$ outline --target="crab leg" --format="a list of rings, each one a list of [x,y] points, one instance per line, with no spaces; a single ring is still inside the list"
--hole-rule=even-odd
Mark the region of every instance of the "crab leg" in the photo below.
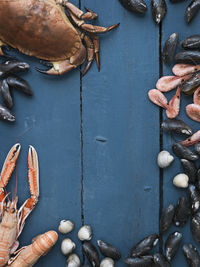
[[[90,36],[92,39],[94,46],[94,51],[95,53],[97,66],[99,71],[100,71],[100,65],[99,50],[100,45],[99,42],[99,37],[95,34],[90,34]]]
[[[91,39],[86,35],[85,35],[83,39],[84,39],[87,49],[87,57],[88,61],[84,69],[82,75],[83,73],[83,77],[86,74],[90,67],[94,58],[94,45]]]
[[[25,221],[28,216],[34,208],[38,201],[39,193],[39,170],[37,153],[35,149],[31,146],[29,147],[28,158],[28,177],[29,185],[31,196],[29,199],[27,199],[20,209],[19,212],[20,216],[18,236],[19,236],[24,227]]]

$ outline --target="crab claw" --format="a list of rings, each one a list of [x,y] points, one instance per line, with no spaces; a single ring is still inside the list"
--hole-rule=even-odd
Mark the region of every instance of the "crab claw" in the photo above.
[[[64,60],[66,61],[52,62],[52,67],[48,70],[42,70],[36,67],[34,68],[39,72],[44,74],[53,75],[61,75],[75,68],[76,68],[76,66],[72,64],[71,64],[69,60]]]
[[[200,130],[198,131],[192,135],[192,136],[185,140],[179,143],[185,146],[190,146],[195,145],[195,144],[200,142]]]

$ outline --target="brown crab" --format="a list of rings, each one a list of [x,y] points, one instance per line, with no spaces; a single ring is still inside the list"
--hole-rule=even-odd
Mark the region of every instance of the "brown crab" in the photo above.
[[[67,0],[5,0],[0,2],[0,55],[4,55],[2,48],[4,45],[8,45],[27,55],[33,56],[43,60],[51,62],[51,68],[46,71],[38,69],[37,70],[43,73],[54,75],[62,74],[76,68],[84,62],[86,58],[86,49],[87,47],[87,59],[88,61],[83,72],[84,75],[89,68],[93,60],[95,53],[98,68],[100,69],[99,52],[99,41],[96,34],[101,33],[105,33],[115,28],[120,24],[115,24],[107,28],[84,23],[84,19],[89,20],[95,19],[99,16],[92,11],[86,8],[86,14]],[[65,12],[65,7],[68,13],[68,18]],[[85,42],[86,47],[83,45],[82,40]]]

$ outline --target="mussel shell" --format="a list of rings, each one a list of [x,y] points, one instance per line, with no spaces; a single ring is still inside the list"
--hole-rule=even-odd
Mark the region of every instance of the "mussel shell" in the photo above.
[[[200,8],[200,0],[193,0],[189,5],[186,10],[185,16],[187,23],[190,23],[197,13]]]
[[[182,159],[186,159],[191,161],[195,161],[198,160],[199,156],[194,152],[187,147],[184,146],[179,143],[174,143],[172,146],[173,153],[178,157]]]
[[[188,265],[191,267],[199,267],[200,261],[200,257],[198,252],[196,248],[191,244],[184,244],[183,248],[182,249],[187,261]]]
[[[167,6],[165,0],[151,0],[152,14],[153,20],[158,24],[163,20],[167,12]]]
[[[7,82],[11,88],[17,89],[18,90],[26,94],[31,96],[33,95],[33,91],[28,83],[23,79],[19,77],[13,75],[8,77],[7,78]]]
[[[168,205],[163,211],[160,219],[160,229],[161,233],[165,233],[170,227],[172,224],[175,212],[175,206],[172,204]]]
[[[155,265],[158,267],[170,267],[170,265],[166,258],[161,254],[159,253],[155,253],[153,257]]]
[[[6,80],[7,79],[5,79],[1,81],[0,84],[0,90],[2,98],[6,106],[10,109],[13,107],[13,102],[12,97],[11,95],[9,86]]]
[[[178,134],[182,134],[189,135],[189,137],[192,133],[192,129],[183,121],[179,119],[167,119],[163,121],[161,125],[161,128],[165,131],[173,132]]]
[[[186,224],[191,213],[190,204],[188,200],[184,197],[180,197],[182,198],[179,198],[178,203],[175,210],[174,220],[174,224],[178,227],[182,227]]]
[[[175,3],[183,2],[184,1],[188,1],[186,0],[170,0],[170,2]]]
[[[4,77],[9,74],[12,74],[25,71],[29,69],[29,64],[26,63],[22,61],[16,60],[8,60],[0,64],[0,77]]]
[[[198,154],[200,154],[200,143],[196,143],[198,144],[195,144],[195,149]]]
[[[176,54],[175,59],[175,60],[177,63],[192,64],[196,64],[200,63],[200,51],[192,50],[193,51],[188,50],[186,51],[182,51]]]
[[[199,75],[200,75],[199,73],[197,74],[191,75],[193,76],[189,79],[183,82],[180,86],[181,90],[184,94],[189,95],[193,93],[194,93],[194,92],[200,84],[200,80]]]
[[[129,266],[138,267],[149,267],[154,266],[153,257],[149,255],[145,256],[144,256],[132,258],[130,257],[131,258],[127,258],[125,259],[125,263],[129,265]]]
[[[192,234],[195,241],[199,244],[200,244],[200,212],[199,212],[195,214],[194,214],[191,219],[191,223],[190,225]]]
[[[186,159],[181,159],[181,163],[185,174],[188,175],[189,179],[189,180],[191,183],[195,183],[197,176],[197,169],[195,164],[193,163],[195,162],[192,162]]]
[[[99,261],[99,257],[97,249],[95,247],[91,242],[85,241],[82,246],[83,251],[86,256],[92,267],[99,267],[100,265]]]
[[[148,10],[146,9],[148,9],[146,4],[144,0],[119,0],[120,2],[127,10],[143,14],[144,13]]]
[[[168,261],[171,261],[172,259],[175,255],[179,247],[180,243],[182,239],[182,234],[178,232],[173,232],[175,233],[170,234],[167,239],[165,243],[166,257]]]
[[[200,35],[194,35],[187,37],[187,38],[182,41],[181,40],[181,45],[184,49],[199,50],[200,48]]]
[[[174,32],[176,33],[171,34],[169,38],[167,40],[164,45],[163,52],[163,59],[166,64],[171,64],[173,61],[177,46],[179,36],[178,33]]]
[[[0,104],[0,120],[5,120],[11,122],[15,121],[15,116],[11,113],[9,109]]]
[[[194,213],[197,212],[200,206],[200,193],[196,186],[192,184],[191,183],[188,187],[187,191],[188,193],[191,206],[191,208]]]
[[[106,257],[111,258],[114,260],[119,260],[121,257],[121,253],[116,248],[109,244],[101,240],[98,240],[97,243],[99,248],[102,255]]]
[[[154,234],[150,235],[146,237],[140,241],[131,249],[130,253],[131,257],[138,257],[144,255],[148,252],[157,244],[158,240],[158,236],[157,234]]]

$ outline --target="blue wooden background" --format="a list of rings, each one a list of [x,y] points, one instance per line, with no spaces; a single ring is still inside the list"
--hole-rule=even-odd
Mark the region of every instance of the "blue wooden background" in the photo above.
[[[168,135],[160,135],[160,121],[166,116],[160,113],[159,109],[149,102],[147,95],[148,90],[155,87],[155,83],[160,74],[170,74],[170,68],[160,65],[160,47],[172,32],[178,31],[181,40],[191,34],[199,33],[199,16],[188,27],[184,20],[184,12],[188,2],[177,4],[172,4],[167,0],[168,8],[168,13],[161,27],[155,25],[151,17],[150,4],[148,13],[144,16],[139,16],[124,10],[117,0],[80,0],[71,1],[78,6],[91,8],[99,14],[98,25],[109,25],[120,22],[120,27],[110,33],[101,36],[101,60],[102,68],[99,74],[94,63],[86,76],[82,78],[78,69],[62,77],[48,77],[38,73],[34,70],[33,66],[39,66],[38,60],[17,54],[19,58],[25,59],[32,67],[30,72],[23,77],[33,86],[34,95],[32,99],[14,91],[14,110],[17,120],[15,124],[0,123],[1,130],[0,151],[0,163],[2,164],[9,149],[15,142],[21,142],[22,148],[17,169],[19,202],[22,203],[29,196],[27,176],[27,155],[29,143],[35,147],[39,155],[40,171],[40,199],[34,211],[27,220],[24,230],[20,238],[21,246],[29,244],[33,237],[50,229],[57,229],[61,219],[72,219],[76,225],[75,230],[69,235],[77,244],[77,252],[82,259],[81,245],[77,239],[77,232],[82,223],[91,224],[94,231],[93,244],[99,238],[115,245],[122,252],[123,258],[128,255],[129,249],[142,238],[152,233],[159,231],[159,212],[162,207],[172,202],[176,202],[183,192],[174,188],[172,184],[172,179],[181,169],[178,159],[164,173],[160,172],[156,164],[157,154],[162,147],[171,151],[172,137]],[[65,266],[65,259],[60,252],[60,245],[63,238],[60,234],[58,243],[49,254],[41,259],[35,266]],[[180,117],[184,119],[197,131],[199,125],[187,120],[183,106],[187,103],[191,102],[191,98],[182,97],[182,109]],[[184,257],[180,249],[177,256],[171,266],[187,266]],[[193,242],[188,225],[182,230],[185,242]],[[13,191],[15,186],[15,176],[14,174],[8,190]],[[115,266],[125,266],[122,260]]]

